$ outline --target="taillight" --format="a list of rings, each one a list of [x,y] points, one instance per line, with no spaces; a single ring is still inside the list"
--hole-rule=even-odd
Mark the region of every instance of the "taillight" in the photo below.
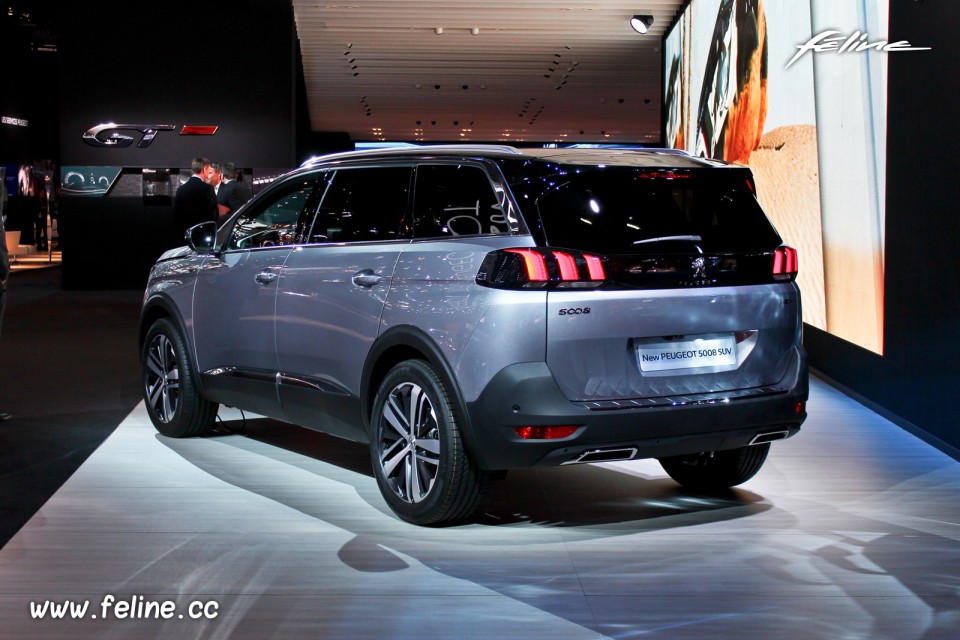
[[[796,249],[784,245],[776,249],[773,255],[772,274],[775,280],[791,280],[798,274],[798,255]]]
[[[536,251],[528,249],[507,249],[505,252],[521,256],[523,260],[524,270],[529,280],[536,282],[544,282],[549,280],[549,276],[546,264],[543,256]]]
[[[544,288],[549,287],[570,288],[596,287],[602,285],[606,277],[602,259],[597,256],[574,251],[563,251],[544,248],[511,248],[490,252],[483,261],[476,278],[477,284],[497,288]]]

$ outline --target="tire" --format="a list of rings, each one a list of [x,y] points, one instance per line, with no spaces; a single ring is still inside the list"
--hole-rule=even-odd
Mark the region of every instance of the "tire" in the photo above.
[[[435,525],[465,519],[474,513],[482,498],[486,485],[486,474],[475,467],[464,446],[457,417],[453,409],[448,391],[432,367],[423,360],[407,360],[392,368],[380,385],[374,401],[371,423],[371,460],[378,485],[386,502],[401,519],[419,525]]]
[[[754,476],[761,468],[771,447],[768,443],[734,449],[663,458],[658,460],[669,476],[685,487],[701,490],[712,490],[728,488],[741,484]]]
[[[150,417],[156,429],[163,435],[178,438],[198,436],[209,430],[216,417],[218,405],[203,398],[198,390],[184,339],[171,320],[163,318],[156,321],[148,331],[141,356],[141,364],[145,403]]]

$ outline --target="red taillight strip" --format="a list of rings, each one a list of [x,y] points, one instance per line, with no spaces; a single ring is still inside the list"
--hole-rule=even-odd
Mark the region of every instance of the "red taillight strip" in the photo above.
[[[548,272],[545,260],[543,256],[535,250],[527,249],[505,249],[506,252],[518,254],[523,257],[525,264],[528,279],[533,282],[544,282],[549,280]]]
[[[599,257],[593,255],[585,254],[584,258],[586,262],[590,279],[596,281],[600,281],[605,280],[606,276],[602,263]]]
[[[772,271],[773,275],[780,275],[784,273],[784,269],[783,265],[785,258],[784,253],[780,249],[776,249],[774,253],[773,258],[773,264]]]
[[[579,273],[576,265],[576,261],[574,257],[567,253],[554,251],[553,256],[557,261],[562,281],[575,281],[579,280]]]

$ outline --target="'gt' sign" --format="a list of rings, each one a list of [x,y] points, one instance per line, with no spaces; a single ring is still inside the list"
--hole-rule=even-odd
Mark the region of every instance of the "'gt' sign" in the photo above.
[[[171,131],[176,129],[176,125],[162,124],[126,124],[107,123],[94,126],[83,134],[83,140],[88,144],[95,147],[122,148],[130,146],[136,141],[138,148],[148,148],[160,131]],[[219,126],[207,126],[183,125],[179,135],[214,135]],[[139,132],[140,136],[139,141],[133,136],[120,133],[120,131]]]

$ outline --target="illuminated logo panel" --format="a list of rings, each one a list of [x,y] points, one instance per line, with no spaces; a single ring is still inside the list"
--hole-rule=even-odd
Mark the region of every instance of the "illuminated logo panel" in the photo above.
[[[103,123],[90,128],[83,135],[84,142],[91,146],[105,148],[121,148],[130,147],[135,141],[138,148],[148,148],[160,131],[171,131],[176,129],[176,125],[164,124],[129,124]],[[206,125],[184,125],[180,131],[180,135],[214,135],[219,127]],[[139,132],[139,139],[132,135],[128,135],[120,132]]]

